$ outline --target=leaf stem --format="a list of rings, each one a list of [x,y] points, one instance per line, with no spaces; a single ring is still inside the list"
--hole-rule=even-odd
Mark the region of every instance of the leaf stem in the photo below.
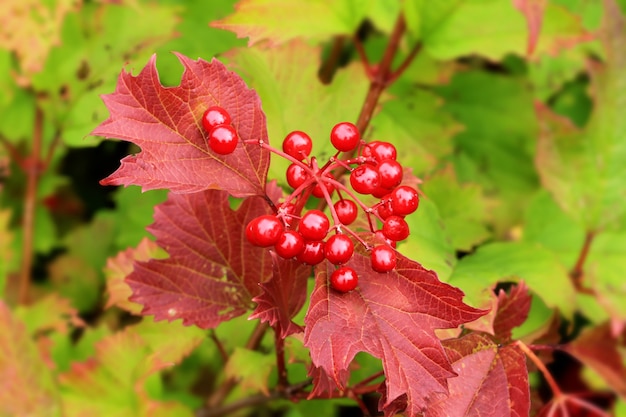
[[[273,328],[275,336],[275,340],[276,358],[278,379],[277,384],[277,389],[282,390],[289,385],[288,381],[286,364],[285,363],[284,340],[280,334],[279,328]]]
[[[575,287],[578,291],[586,293],[590,292],[590,290],[583,287],[582,282],[584,275],[584,264],[587,258],[593,241],[595,237],[595,233],[592,231],[588,231],[585,236],[585,240],[582,247],[577,260],[569,275]]]
[[[528,358],[535,364],[542,374],[546,380],[552,391],[555,398],[561,397],[563,394],[557,383],[543,362],[539,358],[526,344],[519,340],[515,342],[516,346],[521,349]]]
[[[345,42],[345,36],[339,35],[334,37],[331,49],[328,57],[322,64],[320,68],[318,73],[318,77],[323,84],[330,84],[338,66],[343,50]]]

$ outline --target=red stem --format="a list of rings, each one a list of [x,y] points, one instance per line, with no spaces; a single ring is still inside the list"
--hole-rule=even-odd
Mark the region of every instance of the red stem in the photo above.
[[[588,231],[586,234],[585,239],[577,260],[574,267],[570,272],[569,275],[575,287],[578,291],[587,293],[591,291],[582,287],[582,280],[584,276],[584,264],[587,258],[593,241],[595,237],[595,233],[592,231]]]

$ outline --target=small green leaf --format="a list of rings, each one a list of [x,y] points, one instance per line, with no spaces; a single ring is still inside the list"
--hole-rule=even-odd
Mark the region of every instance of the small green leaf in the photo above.
[[[237,379],[239,385],[244,392],[253,393],[260,392],[269,395],[268,384],[268,378],[275,365],[275,358],[271,355],[243,348],[236,347],[225,366],[225,373],[227,377]]]
[[[116,204],[115,216],[116,230],[114,241],[116,249],[121,250],[138,245],[141,240],[145,237],[152,237],[145,229],[152,221],[154,208],[155,206],[164,202],[167,196],[167,190],[153,190],[142,193],[140,187],[120,187],[115,193],[114,200]]]

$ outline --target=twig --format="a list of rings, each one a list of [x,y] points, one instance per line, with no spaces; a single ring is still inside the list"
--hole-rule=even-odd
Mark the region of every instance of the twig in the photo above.
[[[584,275],[584,264],[586,260],[592,243],[595,237],[595,233],[592,231],[588,231],[586,234],[585,239],[577,260],[574,267],[570,272],[569,275],[575,287],[578,291],[585,292],[589,292],[588,289],[583,288],[582,283],[582,279]]]
[[[345,41],[345,37],[340,35],[334,37],[333,42],[330,53],[328,57],[322,64],[319,70],[318,75],[320,81],[324,84],[330,84],[339,63],[342,54]]]
[[[225,349],[223,345],[217,336],[216,332],[212,329],[211,329],[209,333],[209,336],[216,346],[224,363],[228,362],[229,356]]]
[[[278,328],[273,328],[275,336],[275,342],[276,358],[278,379],[277,384],[277,389],[281,390],[289,385],[287,375],[287,370],[285,362],[284,340],[281,336],[280,332]]]

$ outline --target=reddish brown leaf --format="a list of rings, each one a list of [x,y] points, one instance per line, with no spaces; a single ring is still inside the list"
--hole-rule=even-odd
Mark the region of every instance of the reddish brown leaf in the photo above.
[[[626,334],[616,337],[612,335],[611,327],[608,323],[598,327],[587,329],[574,341],[566,346],[566,351],[591,368],[601,376],[615,392],[624,398],[626,395],[626,367],[624,363],[624,349],[626,349]]]
[[[261,198],[247,198],[236,212],[231,209],[226,191],[210,190],[191,194],[170,194],[168,200],[155,208],[155,222],[147,229],[156,237],[158,245],[166,250],[170,257],[166,259],[135,263],[135,270],[125,279],[134,293],[129,300],[145,305],[142,314],[155,316],[156,320],[173,320],[182,318],[185,325],[196,325],[202,328],[209,328],[242,314],[253,307],[252,299],[260,293],[258,283],[267,280],[272,271],[271,258],[267,250],[252,246],[245,238],[244,228],[251,219],[268,211],[268,206]]]
[[[104,185],[140,185],[145,190],[165,188],[177,193],[188,193],[211,189],[222,189],[235,196],[260,195],[264,193],[266,177],[269,164],[269,153],[254,144],[243,144],[245,140],[268,141],[265,118],[258,95],[246,86],[242,79],[214,58],[210,63],[201,59],[194,61],[182,55],[177,55],[185,69],[179,87],[163,87],[160,83],[155,64],[155,55],[136,77],[125,71],[120,74],[115,92],[102,97],[110,113],[110,117],[97,127],[91,134],[120,139],[134,143],[143,149],[139,154],[125,157],[117,171],[100,182]],[[234,152],[224,156],[216,154],[207,147],[206,135],[200,123],[204,110],[211,105],[219,105],[228,111],[241,140]]]
[[[445,393],[447,389],[447,379],[455,375],[434,330],[444,328],[451,328],[476,319],[486,312],[464,305],[461,291],[439,281],[434,272],[426,270],[419,264],[404,257],[399,257],[396,271],[384,274],[375,273],[371,269],[369,257],[357,253],[348,264],[359,274],[359,284],[356,290],[343,294],[328,288],[327,276],[334,269],[330,264],[317,269],[316,287],[311,296],[311,303],[305,319],[305,345],[309,347],[313,364],[324,369],[337,387],[345,387],[346,379],[345,371],[356,354],[363,351],[381,359],[387,380],[386,407],[403,394],[407,395],[407,409],[413,416],[426,406],[426,398],[437,392]]]
[[[258,318],[279,330],[281,338],[303,331],[302,327],[290,320],[300,311],[306,300],[307,292],[307,280],[311,272],[311,268],[294,260],[285,260],[274,254],[273,259],[273,273],[271,278],[266,282],[259,284],[262,290],[261,294],[253,299],[257,306],[250,319]]]
[[[500,347],[484,335],[473,333],[463,338],[443,342],[454,369],[458,376],[448,380],[449,395],[437,393],[431,399],[424,417],[445,417],[455,415],[483,417],[514,417],[529,416],[530,396],[525,355],[514,345]]]
[[[544,10],[546,5],[546,0],[513,0],[513,5],[526,17],[528,29],[529,30],[528,39],[527,54],[532,55],[537,44],[541,30]]]
[[[520,284],[513,286],[508,294],[502,289],[498,295],[498,310],[493,325],[495,337],[500,341],[505,342],[511,341],[512,329],[524,323],[527,319],[531,304],[532,299],[528,292],[527,286],[522,281]]]

